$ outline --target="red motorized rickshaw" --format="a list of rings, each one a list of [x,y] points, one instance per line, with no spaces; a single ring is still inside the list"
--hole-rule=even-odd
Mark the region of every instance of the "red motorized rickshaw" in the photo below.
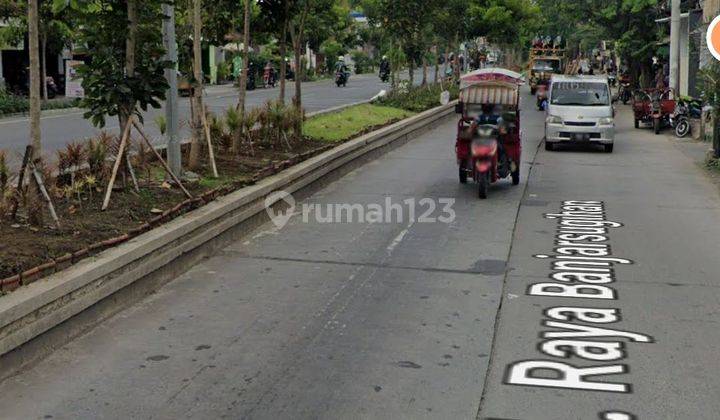
[[[634,124],[635,128],[639,128],[641,124],[651,124],[654,130],[657,135],[663,127],[671,125],[670,119],[676,108],[676,98],[674,89],[648,89],[636,90],[633,94],[633,100],[632,105],[634,116]]]
[[[459,168],[459,181],[465,185],[470,177],[478,184],[478,194],[481,199],[485,199],[490,185],[502,179],[512,177],[512,185],[518,185],[520,180],[521,139],[519,101],[519,88],[524,82],[520,74],[507,70],[506,69],[482,69],[468,74],[461,78],[460,97],[456,110],[461,116],[458,125],[456,144],[456,155]]]

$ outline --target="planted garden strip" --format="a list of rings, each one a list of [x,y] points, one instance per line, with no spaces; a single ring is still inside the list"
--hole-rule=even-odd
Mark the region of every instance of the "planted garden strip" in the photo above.
[[[273,175],[279,172],[333,147],[335,145],[326,145],[295,156],[279,163],[273,163],[255,173],[249,182],[239,182],[232,185],[215,188],[204,193],[196,198],[189,198],[169,209],[140,226],[130,230],[125,234],[92,244],[85,248],[75,252],[67,254],[51,261],[29,269],[19,274],[14,275],[0,281],[0,291],[6,292],[4,285],[11,285],[15,283],[28,284],[27,279],[37,276],[36,280],[47,274],[51,270],[55,271],[56,267],[67,262],[71,265],[79,262],[83,259],[106,249],[116,246],[144,233],[182,214],[184,210],[191,210],[199,205],[208,203],[221,196],[226,195],[248,185],[252,185],[262,178]]]

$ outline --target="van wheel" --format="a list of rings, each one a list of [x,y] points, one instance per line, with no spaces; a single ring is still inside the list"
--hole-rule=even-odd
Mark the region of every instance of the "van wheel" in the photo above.
[[[604,146],[604,152],[607,153],[611,153],[613,152],[614,144],[607,144],[605,145]]]
[[[654,132],[656,135],[660,133],[661,124],[661,120],[659,118],[655,118],[657,119],[654,119],[653,124]]]
[[[549,142],[545,141],[545,150],[548,151],[554,151],[555,149],[554,144]]]

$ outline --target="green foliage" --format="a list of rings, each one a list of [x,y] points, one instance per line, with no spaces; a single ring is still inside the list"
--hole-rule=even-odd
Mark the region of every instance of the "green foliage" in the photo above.
[[[155,123],[161,135],[163,136],[166,134],[167,130],[167,120],[165,115],[157,115],[154,120]]]
[[[341,111],[319,115],[308,119],[304,125],[303,132],[305,136],[316,139],[331,142],[337,142],[347,140],[365,132],[369,129],[412,116],[412,112],[400,109],[376,105],[364,104],[343,109]]]
[[[373,72],[375,66],[377,65],[376,60],[371,59],[368,54],[363,51],[354,50],[351,54],[352,59],[355,64],[355,72],[358,74],[370,73]]]
[[[19,113],[25,113],[29,112],[29,102],[26,97],[14,95],[0,90],[0,115],[5,115]],[[42,110],[61,109],[75,107],[79,105],[79,101],[75,99],[60,98],[41,103]]]
[[[525,45],[531,39],[533,34],[541,24],[541,10],[532,0],[488,0],[474,3],[470,6],[471,30],[473,36],[486,36],[490,41],[505,45],[513,45],[518,46]]]
[[[713,107],[716,118],[720,116],[720,65],[717,61],[713,60],[712,64],[708,66],[700,71],[700,86],[701,96],[704,102]]]
[[[71,0],[69,5],[77,11],[82,22],[79,40],[81,44],[86,46],[93,58],[90,62],[79,67],[79,73],[83,80],[83,87],[86,95],[81,104],[88,109],[85,115],[95,126],[104,127],[107,117],[133,113],[141,117],[138,107],[144,111],[150,107],[159,108],[168,86],[164,77],[164,69],[172,64],[163,60],[164,52],[162,44],[161,24],[163,17],[161,11],[161,0],[136,0],[138,16],[137,44],[135,50],[135,75],[127,75],[125,70],[126,54],[126,41],[128,34],[127,2],[122,0]]]
[[[320,52],[325,56],[327,69],[334,69],[335,65],[337,61],[338,57],[343,55],[348,51],[344,46],[334,39],[329,39],[324,42],[320,47]]]
[[[459,93],[457,85],[453,84],[443,87],[441,83],[431,84],[424,86],[411,86],[406,83],[402,83],[398,88],[393,90],[386,96],[378,100],[378,104],[391,107],[403,109],[415,112],[421,112],[435,107],[440,106],[440,95],[445,90],[450,90],[451,99],[457,99]]]

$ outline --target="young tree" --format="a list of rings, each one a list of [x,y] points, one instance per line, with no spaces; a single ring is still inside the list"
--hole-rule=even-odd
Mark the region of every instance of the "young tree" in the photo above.
[[[32,159],[38,159],[41,155],[41,137],[40,118],[41,114],[40,95],[40,66],[39,41],[39,7],[38,0],[29,0],[27,10],[28,32],[30,75],[29,93],[30,107],[30,143],[33,147],[33,154]]]
[[[239,99],[237,108],[240,112],[241,118],[245,119],[245,106],[247,85],[249,65],[250,24],[251,12],[251,0],[244,0],[244,11],[243,34],[243,49],[242,66],[239,83]],[[239,152],[242,135],[242,130],[236,130],[236,133],[233,133],[233,148],[235,153]]]
[[[193,10],[192,18],[193,26],[193,90],[191,111],[192,127],[192,140],[188,165],[191,170],[196,170],[200,167],[200,162],[202,146],[202,141],[204,134],[202,114],[200,114],[205,112],[203,101],[203,83],[202,60],[202,0],[193,0]]]
[[[273,34],[278,40],[280,59],[280,76],[279,74],[280,90],[279,99],[283,104],[285,100],[286,78],[286,74],[287,66],[286,62],[287,42],[290,23],[292,15],[299,0],[257,0],[261,10],[262,24],[265,31]]]
[[[141,118],[140,110],[146,111],[149,107],[160,108],[168,87],[163,70],[173,64],[164,60],[165,51],[162,42],[161,24],[163,17],[161,9],[162,0],[54,0],[55,13],[69,6],[80,20],[78,45],[82,45],[92,52],[92,60],[78,68],[86,95],[81,104],[89,110],[84,115],[97,126],[103,127],[108,116],[117,116],[122,130],[132,115]]]

